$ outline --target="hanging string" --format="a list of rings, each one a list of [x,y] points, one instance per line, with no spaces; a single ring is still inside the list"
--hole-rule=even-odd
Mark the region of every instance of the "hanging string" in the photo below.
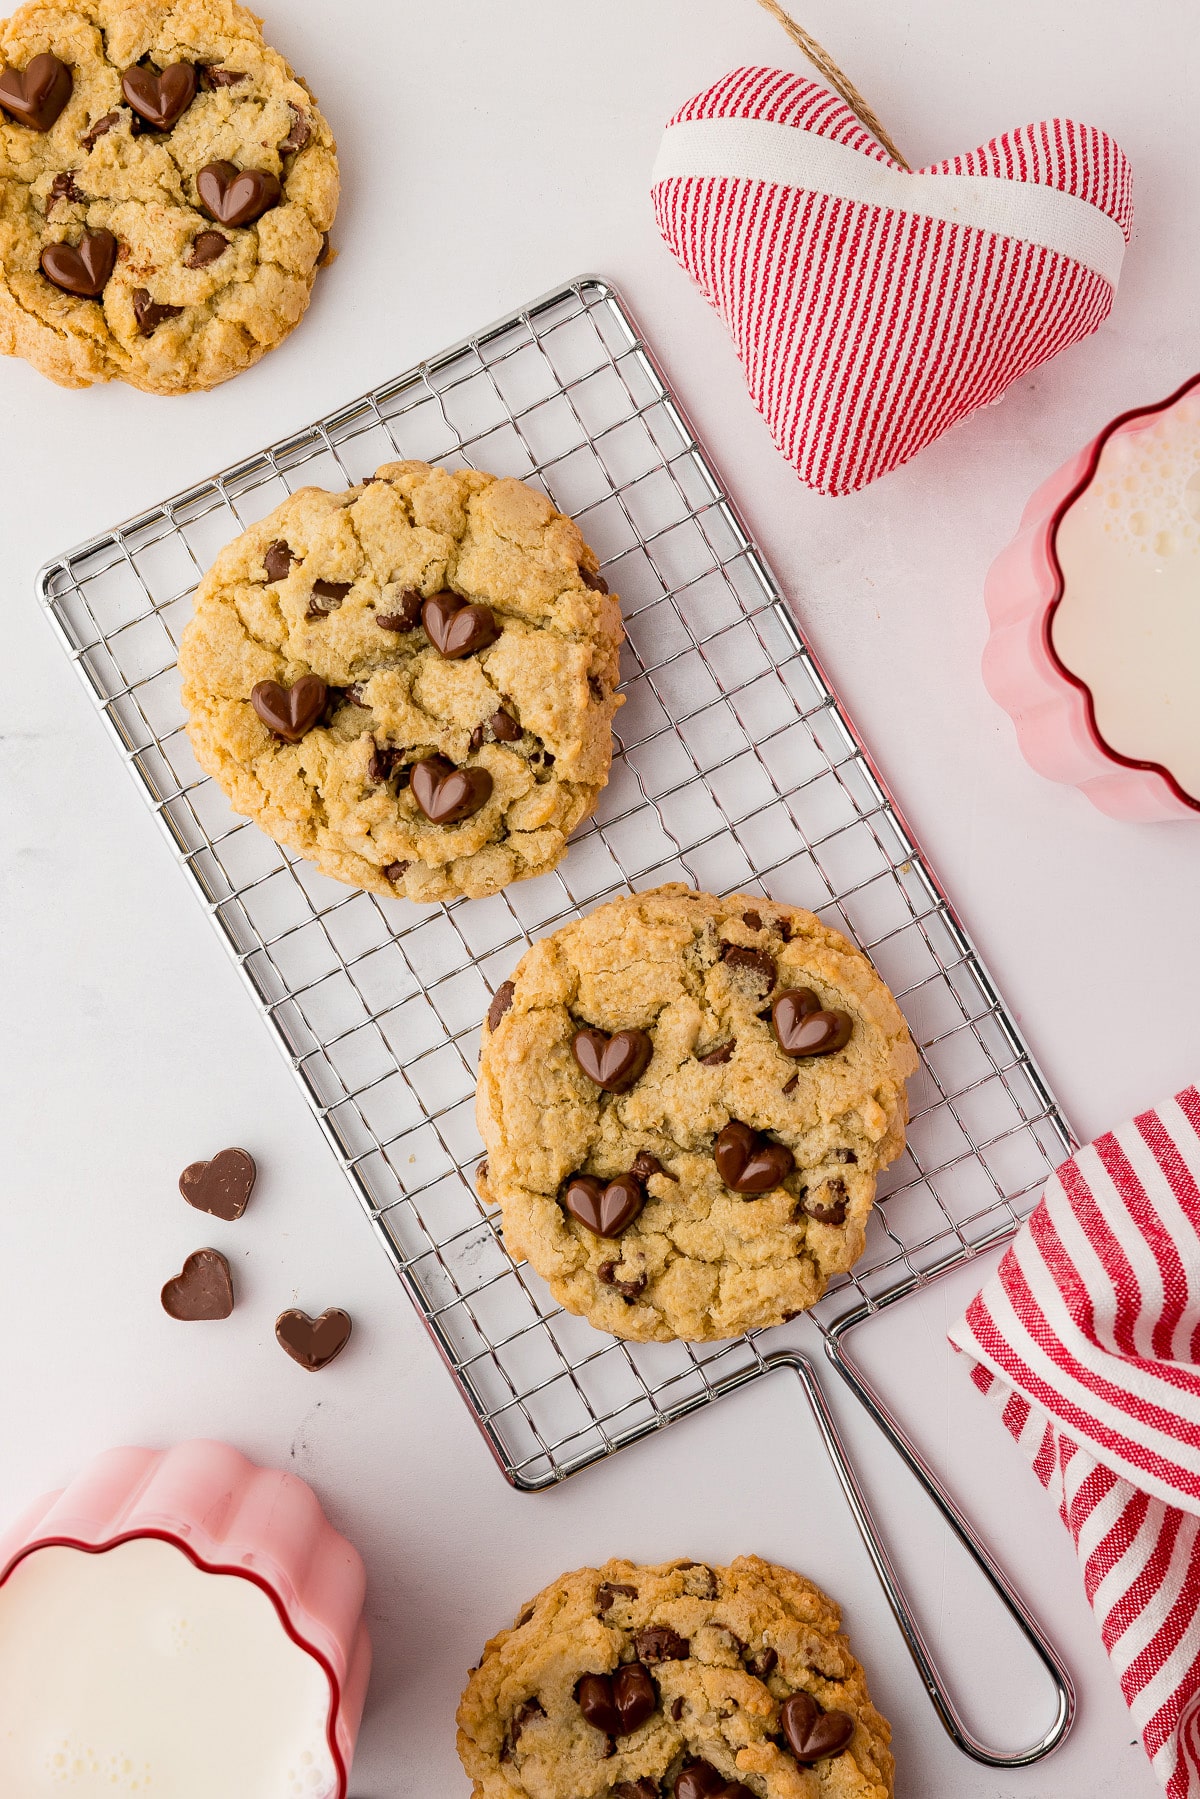
[[[780,24],[825,80],[853,111],[865,128],[901,167],[907,170],[910,166],[863,97],[818,42],[793,20],[776,0],[759,0],[759,4]]]

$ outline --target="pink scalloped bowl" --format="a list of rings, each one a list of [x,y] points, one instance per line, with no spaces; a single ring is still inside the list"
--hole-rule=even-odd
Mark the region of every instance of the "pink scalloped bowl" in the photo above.
[[[1123,755],[1108,744],[1098,728],[1093,697],[1088,685],[1063,664],[1056,652],[1050,629],[1063,592],[1063,578],[1055,547],[1060,521],[1094,478],[1103,449],[1116,434],[1141,430],[1200,384],[1198,374],[1161,402],[1120,415],[1039,488],[1026,505],[1018,535],[991,564],[984,591],[991,628],[983,659],[983,677],[990,694],[1013,718],[1021,751],[1034,770],[1056,781],[1077,785],[1098,808],[1120,819],[1143,821],[1200,818],[1200,802],[1186,793],[1167,767]]]
[[[331,1526],[311,1488],[296,1475],[257,1467],[229,1445],[196,1439],[163,1451],[121,1447],[98,1456],[65,1489],[41,1497],[0,1539],[0,1587],[20,1562],[41,1547],[67,1547],[98,1553],[137,1538],[155,1538],[180,1548],[200,1570],[248,1579],[269,1597],[289,1638],[318,1662],[330,1684],[328,1743],[337,1778],[336,1799],[344,1799],[370,1672],[371,1650],[363,1616],[365,1573],[357,1550]]]

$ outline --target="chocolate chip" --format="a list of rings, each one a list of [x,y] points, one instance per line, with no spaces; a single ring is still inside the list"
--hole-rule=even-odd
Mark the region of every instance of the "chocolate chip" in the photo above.
[[[33,57],[23,72],[9,67],[0,73],[0,106],[19,123],[39,132],[48,131],[67,105],[74,87],[71,69],[53,54],[42,53]]]
[[[490,1003],[487,1015],[488,1030],[495,1032],[499,1023],[512,1005],[515,993],[515,983],[507,979],[496,990]]]
[[[120,122],[121,115],[119,111],[113,111],[98,119],[80,138],[80,144],[86,151],[90,153],[98,139],[109,132],[114,126]]]
[[[487,1158],[482,1158],[476,1166],[475,1173],[475,1177],[476,1183],[486,1183],[488,1168],[488,1163]]]
[[[658,1703],[657,1689],[647,1669],[637,1661],[620,1666],[613,1675],[585,1674],[576,1685],[575,1695],[581,1711],[587,1722],[611,1737],[626,1736],[637,1730],[653,1715]]]
[[[479,604],[469,604],[452,592],[443,592],[424,600],[421,611],[421,622],[431,642],[445,659],[459,659],[491,645],[501,633],[501,626],[490,608]]]
[[[674,1799],[755,1799],[752,1789],[735,1780],[729,1780],[710,1764],[701,1760],[693,1762],[676,1777],[673,1790]]]
[[[601,574],[592,572],[581,565],[578,571],[585,586],[592,590],[607,594],[610,590],[607,582]]]
[[[234,1298],[229,1264],[224,1256],[216,1249],[204,1248],[188,1256],[179,1275],[169,1280],[161,1289],[161,1304],[169,1316],[181,1321],[211,1321],[227,1318],[233,1310]]]
[[[765,949],[757,949],[721,942],[721,959],[731,967],[751,969],[766,980],[768,989],[774,985],[777,975],[776,959]]]
[[[778,917],[774,922],[784,942],[788,942],[792,940],[793,932],[790,921],[784,917]]]
[[[114,235],[107,231],[90,232],[84,231],[76,248],[63,242],[47,245],[42,252],[40,262],[43,273],[58,289],[80,297],[97,298],[103,291],[112,273],[117,257],[118,243]]]
[[[265,550],[263,561],[267,584],[274,584],[287,578],[293,562],[298,559],[284,540],[275,540]]]
[[[762,928],[762,921],[761,916],[757,911],[749,910],[743,914],[743,922],[749,929],[758,930]]]
[[[690,1641],[667,1626],[650,1626],[634,1634],[633,1641],[639,1660],[646,1664],[687,1660],[690,1655]]]
[[[368,764],[368,778],[375,784],[385,784],[395,771],[402,758],[404,752],[400,749],[374,744]]]
[[[538,1697],[534,1697],[523,1702],[518,1708],[513,1717],[509,1733],[511,1744],[515,1748],[526,1725],[533,1717],[546,1717],[545,1709]]]
[[[772,1007],[772,1024],[777,1041],[784,1054],[797,1058],[829,1054],[844,1047],[852,1035],[853,1021],[845,1011],[822,1008],[819,998],[810,988],[787,989],[776,997]]]
[[[596,1600],[598,1612],[603,1616],[610,1610],[617,1597],[638,1598],[638,1589],[634,1586],[621,1583],[601,1582],[596,1589]]]
[[[609,1799],[660,1799],[661,1791],[659,1784],[647,1776],[635,1781],[622,1781],[611,1789]]]
[[[488,722],[494,736],[498,741],[509,742],[519,741],[523,734],[523,728],[505,709],[498,709],[491,717]]]
[[[308,116],[295,106],[290,107],[293,117],[288,135],[278,146],[280,154],[288,154],[297,153],[308,145],[312,136],[312,127]]]
[[[677,1184],[680,1178],[664,1168],[658,1158],[646,1151],[638,1152],[630,1171],[636,1178],[644,1183],[653,1175],[660,1174]]]
[[[535,753],[535,759],[539,759],[546,769],[554,765],[556,759],[552,753],[543,748],[543,749]]]
[[[641,1295],[647,1284],[647,1278],[644,1273],[631,1280],[620,1279],[617,1275],[618,1262],[614,1261],[606,1261],[600,1265],[597,1271],[598,1278],[602,1283],[610,1286],[620,1293],[627,1303],[631,1304]]]
[[[839,1754],[849,1743],[854,1734],[855,1727],[853,1718],[843,1711],[825,1711],[811,1694],[802,1690],[791,1695],[781,1706],[781,1723],[789,1748],[800,1765],[809,1765]]]
[[[212,90],[231,87],[246,81],[249,77],[246,73],[219,66],[210,66],[204,69],[202,77],[203,85]]]
[[[280,1314],[276,1322],[276,1340],[289,1356],[307,1371],[316,1372],[329,1365],[344,1349],[352,1333],[352,1319],[342,1308],[328,1308],[316,1319],[297,1308],[289,1308]]]
[[[698,1058],[701,1064],[707,1066],[716,1066],[728,1063],[734,1052],[736,1045],[736,1039],[730,1039],[719,1047]]]
[[[201,1160],[188,1165],[179,1176],[179,1192],[190,1206],[228,1222],[239,1220],[245,1211],[255,1183],[257,1170],[253,1159],[246,1150],[234,1147],[222,1150],[210,1160]]]
[[[852,1150],[845,1148],[837,1150],[835,1159],[844,1164],[856,1165],[858,1161],[856,1153]]]
[[[122,92],[125,99],[136,114],[155,130],[169,131],[191,104],[197,90],[197,71],[195,65],[185,62],[178,62],[165,67],[160,74],[149,66],[134,65],[126,69],[122,76]]]
[[[336,582],[320,579],[314,582],[312,594],[305,616],[310,620],[327,616],[329,612],[338,609],[353,585],[351,582]]]
[[[803,1203],[803,1211],[814,1220],[834,1226],[843,1225],[846,1216],[847,1194],[843,1181],[839,1178],[825,1183],[814,1195],[806,1194]]]
[[[382,871],[385,877],[393,884],[398,884],[412,863],[405,861],[396,861],[384,866]]]
[[[233,227],[249,224],[280,202],[283,191],[275,174],[257,170],[239,170],[232,162],[221,159],[205,165],[195,178],[200,202],[218,223]]]
[[[615,1238],[637,1217],[645,1202],[645,1192],[640,1182],[631,1174],[619,1175],[607,1182],[593,1176],[577,1173],[566,1182],[561,1201],[568,1213],[592,1233],[603,1238]]]
[[[418,806],[431,823],[440,825],[457,823],[477,813],[487,802],[493,791],[492,776],[481,767],[455,768],[445,757],[434,755],[412,764],[411,789]]]
[[[672,1702],[670,1714],[673,1721],[677,1722],[681,1719],[684,1708],[684,1701],[682,1697],[678,1697]]]
[[[138,333],[143,337],[150,337],[160,324],[180,315],[185,308],[153,301],[148,289],[135,288],[131,297]]]
[[[78,203],[84,201],[85,197],[77,188],[73,170],[55,176],[48,193],[46,203],[46,215],[48,216],[57,202],[61,200],[70,203]]]
[[[252,688],[250,699],[253,709],[262,722],[276,735],[291,743],[297,743],[317,721],[325,707],[327,692],[326,683],[317,676],[309,674],[299,678],[290,688],[273,681],[259,682]]]
[[[760,1194],[778,1187],[795,1166],[793,1152],[784,1145],[754,1131],[741,1121],[731,1120],[718,1135],[714,1147],[714,1158],[721,1177],[734,1191],[744,1194]]]
[[[521,1628],[531,1620],[534,1614],[534,1605],[529,1605],[523,1609],[519,1616],[516,1618],[514,1628]],[[486,1163],[481,1163],[480,1168],[486,1167]]]
[[[210,265],[221,257],[229,245],[229,240],[219,232],[206,230],[198,234],[191,244],[184,258],[185,266],[191,269],[200,269]]]
[[[647,1067],[653,1052],[652,1040],[646,1032],[639,1030],[624,1030],[611,1035],[597,1029],[580,1029],[572,1037],[572,1050],[575,1061],[588,1079],[604,1091],[622,1091],[635,1084]]]
[[[782,1090],[784,1094],[789,1095],[795,1091],[798,1085],[798,1074],[793,1074],[785,1084]]]
[[[477,751],[482,747],[484,740],[484,727],[478,724],[472,731],[469,741],[469,749],[472,753]]]
[[[765,1681],[777,1665],[778,1657],[776,1650],[770,1646],[765,1646],[745,1659],[747,1671],[760,1680]]]
[[[404,633],[412,631],[420,622],[422,598],[420,591],[414,588],[407,588],[401,593],[399,610],[394,613],[383,615],[377,614],[375,620],[378,627],[396,633]]]

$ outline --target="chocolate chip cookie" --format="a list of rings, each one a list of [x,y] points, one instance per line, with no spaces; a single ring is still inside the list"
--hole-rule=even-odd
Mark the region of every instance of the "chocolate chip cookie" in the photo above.
[[[831,1277],[850,1268],[861,1252],[878,1173],[904,1148],[906,1081],[917,1059],[897,1004],[861,951],[805,910],[745,896],[716,899],[675,884],[614,901],[533,946],[494,997],[484,1032],[476,1107],[487,1156],[478,1179],[482,1197],[500,1205],[509,1252],[529,1260],[565,1307],[618,1336],[639,1340],[718,1339],[782,1321],[817,1302]]]
[[[571,831],[591,812],[608,776],[622,628],[619,609],[578,529],[541,494],[515,480],[410,461],[390,464],[343,493],[304,488],[223,550],[201,585],[178,659],[189,732],[198,759],[242,813],[332,877],[386,895],[425,901],[485,895],[556,866]]]
[[[0,351],[21,356],[62,386],[77,387],[114,379],[164,395],[210,388],[244,369],[287,336],[303,315],[327,247],[340,187],[334,140],[309,91],[264,39],[257,20],[234,0],[32,0],[0,28]]]
[[[832,1799],[891,1799],[894,1778],[889,1726],[871,1703],[862,1670],[840,1630],[839,1611],[817,1588],[797,1574],[754,1557],[741,1557],[725,1569],[681,1560],[652,1568],[619,1561],[565,1575],[530,1602],[512,1627],[490,1640],[459,1704],[458,1749],[477,1799]]]

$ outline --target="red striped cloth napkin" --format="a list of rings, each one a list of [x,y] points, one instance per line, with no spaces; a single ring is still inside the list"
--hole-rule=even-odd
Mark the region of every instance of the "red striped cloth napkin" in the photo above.
[[[973,1381],[994,1404],[1058,1507],[1076,1543],[1088,1596],[1144,1746],[1170,1799],[1200,1799],[1200,1091],[1194,1086],[1088,1146],[1061,1166],[998,1268],[951,1334],[951,1342],[971,1359]]]

